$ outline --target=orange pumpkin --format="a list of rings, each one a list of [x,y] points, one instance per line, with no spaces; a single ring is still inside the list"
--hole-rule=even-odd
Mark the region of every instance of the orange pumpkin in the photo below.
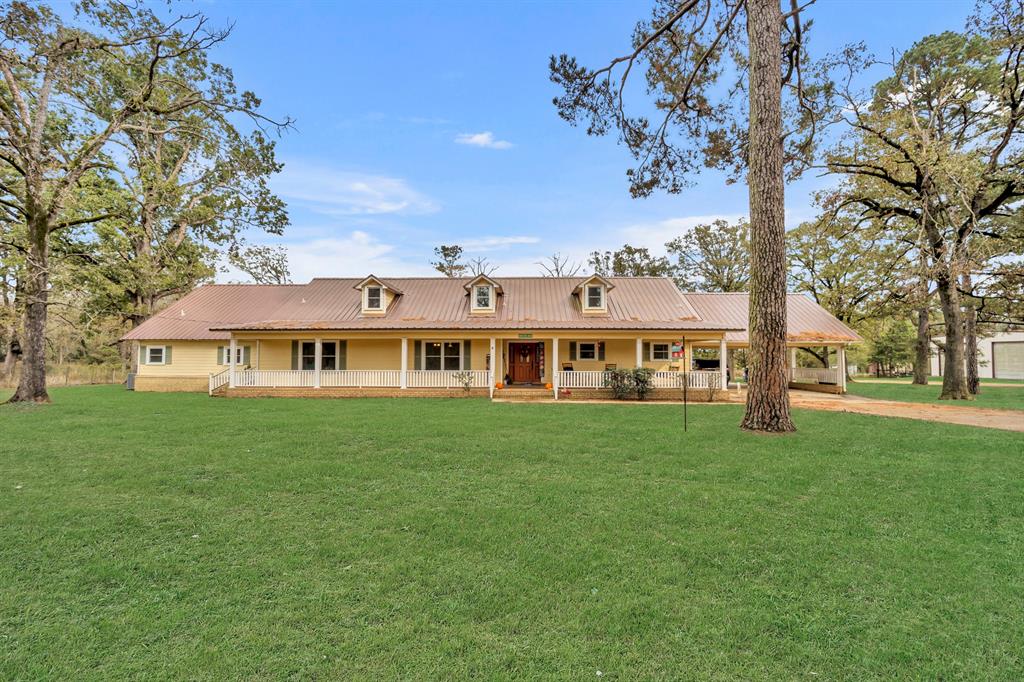
[[[553,384],[551,383],[547,383],[546,385],[545,383],[545,388],[549,390],[553,389]]]
[[[495,385],[496,388],[501,389],[503,388],[503,383],[501,382],[497,382]]]

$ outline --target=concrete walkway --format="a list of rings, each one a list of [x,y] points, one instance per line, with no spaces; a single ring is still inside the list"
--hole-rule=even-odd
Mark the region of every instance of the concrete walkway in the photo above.
[[[922,403],[915,403],[873,399],[850,395],[832,395],[807,391],[791,390],[790,395],[792,407],[912,419],[1024,432],[1024,411]]]

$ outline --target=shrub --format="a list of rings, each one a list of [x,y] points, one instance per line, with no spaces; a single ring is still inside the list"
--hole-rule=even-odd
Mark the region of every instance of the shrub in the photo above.
[[[614,398],[618,400],[628,399],[633,394],[634,388],[630,370],[617,370],[609,370],[605,372],[605,386],[611,390]]]
[[[631,379],[633,386],[633,390],[638,400],[645,400],[650,393],[654,390],[653,379],[654,372],[648,368],[636,368],[631,371]]]

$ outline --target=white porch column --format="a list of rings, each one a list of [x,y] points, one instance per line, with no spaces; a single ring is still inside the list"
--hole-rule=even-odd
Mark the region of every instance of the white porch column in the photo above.
[[[689,372],[693,370],[693,346],[691,342],[684,342],[684,358],[685,370]]]
[[[847,388],[847,375],[846,352],[846,347],[842,345],[838,347],[837,352],[838,367],[840,374],[840,386],[844,394]]]
[[[408,338],[403,336],[401,340],[400,389],[407,389],[408,385]]]
[[[232,335],[229,345],[229,388],[234,388],[236,383],[236,368],[237,344],[236,340]]]
[[[315,388],[321,388],[321,375],[322,353],[322,340],[319,338],[315,338],[315,362],[314,385]]]
[[[643,368],[643,342],[641,337],[636,338],[636,368]]]
[[[726,340],[724,335],[720,341],[719,353],[720,355],[719,361],[721,377],[721,386],[722,390],[728,390],[728,364],[727,360],[728,352]]]
[[[554,398],[557,400],[559,396],[560,372],[559,351],[559,339],[555,336],[552,340],[552,356],[551,360],[552,364],[552,382]]]
[[[496,381],[496,368],[497,364],[496,349],[496,339],[492,336],[489,341],[489,373],[488,377],[489,383],[489,397],[493,399]]]
[[[503,355],[504,339],[497,339],[496,358],[495,366],[496,378],[495,384],[499,382],[504,383],[503,366]]]

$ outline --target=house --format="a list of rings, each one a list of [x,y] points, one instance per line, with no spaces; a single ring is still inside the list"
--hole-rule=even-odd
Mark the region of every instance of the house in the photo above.
[[[1024,330],[1015,330],[1011,328],[988,336],[979,336],[977,340],[978,358],[978,373],[980,378],[1020,380],[1024,378]],[[934,346],[931,353],[930,374],[934,376],[943,376],[943,358],[944,337],[938,337],[932,340]]]
[[[559,398],[605,397],[606,371],[644,366],[653,370],[657,397],[681,397],[684,379],[691,399],[710,398],[727,382],[728,350],[747,347],[747,294],[681,293],[670,278],[570,277],[389,278],[371,275],[362,279],[318,278],[304,285],[209,285],[198,288],[122,337],[138,344],[138,369],[133,381],[137,391],[201,391],[230,396],[300,395],[305,396],[505,396],[531,394]],[[842,391],[845,387],[845,346],[860,338],[814,302],[800,294],[788,297],[789,346],[817,345],[836,348],[837,367],[790,369],[792,381]],[[693,370],[693,348],[712,348],[721,361],[712,369]]]

